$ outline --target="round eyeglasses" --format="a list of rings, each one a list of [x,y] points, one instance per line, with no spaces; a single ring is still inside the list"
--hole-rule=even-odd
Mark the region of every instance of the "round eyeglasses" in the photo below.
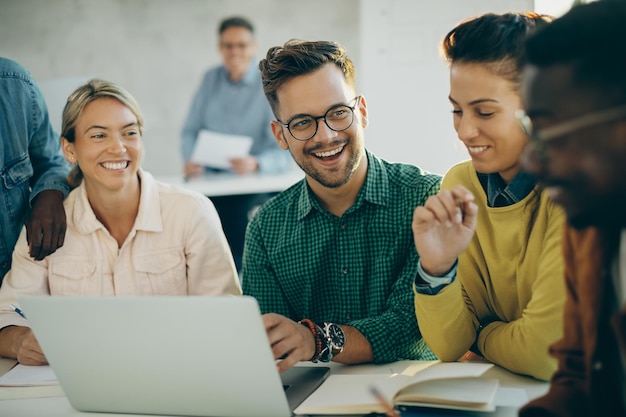
[[[331,107],[323,116],[314,116],[305,114],[297,115],[290,119],[286,124],[277,119],[277,121],[280,125],[287,128],[291,135],[296,139],[304,142],[317,134],[319,119],[324,120],[325,124],[332,130],[338,132],[343,131],[351,127],[354,121],[354,112],[361,96],[355,96],[353,106],[343,105],[338,105]]]
[[[583,129],[601,124],[615,121],[620,119],[626,117],[626,106],[622,105],[585,114],[580,116],[540,130],[534,128],[531,118],[526,114],[524,110],[517,110],[516,117],[523,131],[525,132],[538,155],[545,159],[547,145],[556,139],[562,138]]]

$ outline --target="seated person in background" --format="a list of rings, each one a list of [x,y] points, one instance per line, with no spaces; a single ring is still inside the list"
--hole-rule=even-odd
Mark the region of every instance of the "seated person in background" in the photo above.
[[[265,92],[277,120],[272,122],[272,130],[279,145],[290,153],[305,174],[305,179],[278,195],[261,207],[250,223],[247,230],[242,281],[243,292],[258,299],[275,358],[284,358],[277,366],[282,372],[300,361],[317,360],[347,363],[386,362],[402,359],[436,359],[422,340],[415,318],[411,284],[417,272],[418,255],[413,245],[411,231],[411,218],[414,207],[439,191],[440,177],[425,173],[415,166],[389,163],[379,159],[365,149],[364,132],[368,119],[366,99],[356,92],[353,64],[342,47],[334,42],[309,42],[291,40],[281,47],[272,47],[260,64]]]
[[[516,112],[522,107],[519,89],[521,66],[523,62],[523,42],[530,31],[549,22],[549,18],[535,14],[506,13],[501,15],[488,14],[462,22],[444,38],[443,51],[450,65],[450,99],[453,109],[453,122],[459,138],[468,149],[471,160],[452,167],[444,177],[441,192],[415,211],[413,225],[415,244],[420,257],[420,271],[415,282],[415,305],[420,331],[435,354],[445,361],[483,358],[514,372],[545,380],[556,370],[556,361],[548,355],[548,346],[562,335],[562,313],[565,296],[561,242],[565,215],[538,186],[533,177],[521,170],[520,155],[528,140],[516,118]]]
[[[600,1],[578,6],[529,38],[526,43],[527,63],[524,72],[522,93],[527,115],[522,119],[532,139],[523,159],[525,169],[536,175],[549,192],[550,198],[564,207],[568,224],[564,238],[566,296],[563,337],[551,347],[551,352],[558,360],[558,368],[553,377],[548,394],[536,399],[519,412],[521,417],[567,417],[626,416],[626,100],[626,56],[623,52],[626,35],[626,3],[619,1]]]
[[[39,261],[63,244],[66,224],[63,200],[69,190],[66,179],[69,168],[60,151],[59,140],[50,123],[46,104],[39,88],[28,71],[19,64],[4,57],[0,57],[0,197],[2,203],[0,207],[0,283],[11,266],[11,256],[22,226],[26,225],[27,237],[31,256]]]
[[[67,219],[65,245],[43,260],[37,261],[28,256],[25,232],[21,233],[13,255],[13,264],[0,289],[0,355],[13,358],[26,365],[46,364],[46,359],[26,321],[9,307],[17,303],[20,295],[203,295],[240,294],[240,287],[233,261],[216,212],[208,199],[202,195],[157,182],[149,173],[141,170],[143,118],[133,97],[119,86],[100,80],[93,80],[79,88],[70,96],[63,111],[62,132],[62,147],[66,158],[73,166],[68,182],[73,189],[64,203]]]
[[[222,20],[219,27],[219,49],[223,59],[223,64],[208,70],[204,76],[201,84],[194,97],[182,131],[182,153],[185,163],[184,171],[186,178],[205,174],[205,167],[190,161],[199,132],[205,130],[226,134],[244,135],[252,138],[253,142],[248,157],[231,159],[232,171],[238,174],[249,174],[255,172],[277,173],[287,171],[292,166],[289,154],[278,147],[273,137],[270,126],[273,116],[270,108],[264,96],[257,62],[254,58],[257,47],[252,24],[246,19],[241,17],[233,17]],[[250,195],[222,196],[211,198],[219,214],[238,269],[240,269],[246,227],[250,210],[265,201],[269,195]]]

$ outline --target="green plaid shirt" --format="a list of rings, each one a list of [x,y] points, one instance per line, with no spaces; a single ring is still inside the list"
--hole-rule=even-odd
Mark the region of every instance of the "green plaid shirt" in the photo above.
[[[366,151],[369,165],[365,182],[353,206],[339,218],[323,209],[304,180],[291,187],[263,205],[248,226],[245,242],[242,285],[244,294],[256,297],[263,313],[274,312],[296,321],[307,318],[319,323],[326,321],[353,326],[363,334],[372,346],[374,361],[378,363],[406,359],[437,359],[422,340],[416,320],[412,284],[417,272],[418,258],[413,241],[411,225],[413,210],[439,191],[441,176],[425,173],[415,166],[387,163]]]

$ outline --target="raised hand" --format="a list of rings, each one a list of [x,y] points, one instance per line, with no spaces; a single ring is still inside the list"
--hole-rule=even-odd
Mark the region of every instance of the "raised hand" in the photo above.
[[[476,229],[478,208],[474,201],[474,195],[462,185],[457,185],[449,190],[442,190],[436,195],[429,198],[424,205],[416,208],[414,212],[412,227],[415,245],[425,272],[433,276],[442,276],[450,270],[459,254],[467,247]]]

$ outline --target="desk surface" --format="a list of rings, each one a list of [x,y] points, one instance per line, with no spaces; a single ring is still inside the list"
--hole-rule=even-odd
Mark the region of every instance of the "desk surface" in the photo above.
[[[0,398],[6,398],[0,401],[0,415],[15,417],[82,417],[86,416],[101,417],[107,414],[97,413],[85,413],[74,410],[58,386],[51,387],[22,387],[0,388]],[[526,392],[529,401],[545,393],[548,388],[548,383],[513,374],[499,367],[493,367],[482,376],[482,378],[497,378],[500,382],[500,386],[508,388],[521,388]],[[349,374],[353,375],[379,373],[386,373],[400,371],[410,365],[412,361],[403,361],[390,364],[380,365],[365,365],[347,366],[331,363],[332,374]],[[517,417],[518,407],[502,407],[498,406],[496,412],[487,415],[495,417]],[[0,374],[6,372],[16,361],[0,358]],[[115,414],[116,417],[137,417],[137,414]],[[47,394],[49,397],[40,397]]]
[[[283,191],[298,181],[304,178],[304,174],[299,168],[280,174],[261,174],[239,175],[231,173],[222,173],[208,174],[203,176],[190,179],[186,181],[182,176],[154,176],[159,181],[199,192],[205,196],[212,197],[231,195],[259,194]]]

